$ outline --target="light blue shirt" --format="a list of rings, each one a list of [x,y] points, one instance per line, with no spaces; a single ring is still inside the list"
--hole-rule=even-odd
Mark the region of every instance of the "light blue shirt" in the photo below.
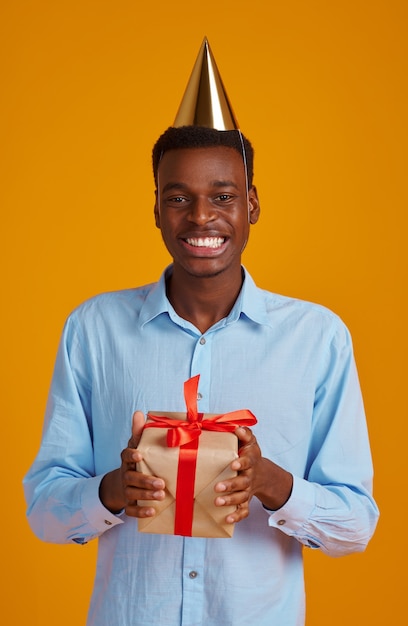
[[[41,449],[25,480],[29,521],[35,533],[46,542],[83,543],[99,537],[98,566],[88,621],[91,626],[297,626],[304,625],[303,545],[336,556],[363,550],[374,530],[379,513],[371,495],[372,467],[364,413],[349,333],[337,316],[323,307],[258,289],[246,272],[243,288],[230,314],[202,335],[194,326],[177,315],[165,295],[165,274],[157,284],[96,296],[79,307],[67,320],[59,349],[48,404]],[[269,512],[253,497],[248,518],[236,524],[233,539],[207,539],[138,533],[136,519],[110,513],[99,501],[98,488],[104,474],[120,465],[120,453],[129,439],[134,410],[184,411],[183,381],[200,373],[199,411],[217,413],[249,408],[259,421],[253,429],[264,455],[295,475],[291,498],[279,511]]]

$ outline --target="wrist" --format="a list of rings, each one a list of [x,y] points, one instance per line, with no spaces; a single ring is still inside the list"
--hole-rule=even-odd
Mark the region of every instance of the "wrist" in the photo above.
[[[289,500],[293,487],[293,475],[266,458],[262,458],[262,469],[261,474],[262,478],[255,493],[256,496],[267,509],[274,510],[278,510]]]
[[[124,499],[120,469],[116,469],[108,473],[103,477],[99,487],[99,498],[104,507],[114,514],[121,512],[125,507],[125,499]]]

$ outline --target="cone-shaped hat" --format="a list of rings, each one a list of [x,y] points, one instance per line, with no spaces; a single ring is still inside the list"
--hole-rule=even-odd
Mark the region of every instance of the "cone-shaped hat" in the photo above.
[[[175,127],[187,125],[203,126],[222,131],[229,130],[238,130],[239,126],[226,93],[214,58],[206,37],[203,41],[173,125]]]

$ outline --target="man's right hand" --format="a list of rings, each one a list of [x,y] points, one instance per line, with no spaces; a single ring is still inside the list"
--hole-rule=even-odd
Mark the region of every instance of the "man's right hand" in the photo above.
[[[154,507],[138,506],[137,500],[163,500],[165,496],[165,483],[163,479],[141,473],[136,470],[136,463],[142,460],[142,455],[136,448],[139,443],[145,421],[142,412],[136,411],[133,416],[132,425],[132,435],[128,443],[128,447],[123,450],[121,454],[122,463],[120,468],[106,474],[101,482],[99,494],[102,504],[113,513],[118,513],[124,509],[126,514],[133,517],[151,517],[155,515]]]

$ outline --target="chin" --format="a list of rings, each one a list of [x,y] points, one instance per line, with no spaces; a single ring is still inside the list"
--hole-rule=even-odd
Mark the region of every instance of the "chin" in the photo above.
[[[199,278],[208,278],[215,277],[220,275],[225,271],[222,269],[218,270],[209,271],[197,272],[190,272],[190,275]]]
[[[230,257],[229,259],[212,259],[206,258],[196,259],[193,261],[185,259],[183,263],[174,258],[174,263],[175,267],[179,267],[180,271],[191,277],[202,278],[214,278],[225,274],[229,274],[233,277],[236,271],[241,271],[241,258]]]
[[[207,263],[197,264],[193,266],[187,265],[183,266],[183,270],[190,276],[198,278],[207,278],[216,277],[226,272],[231,269],[230,266],[217,266],[216,264],[212,265]]]

